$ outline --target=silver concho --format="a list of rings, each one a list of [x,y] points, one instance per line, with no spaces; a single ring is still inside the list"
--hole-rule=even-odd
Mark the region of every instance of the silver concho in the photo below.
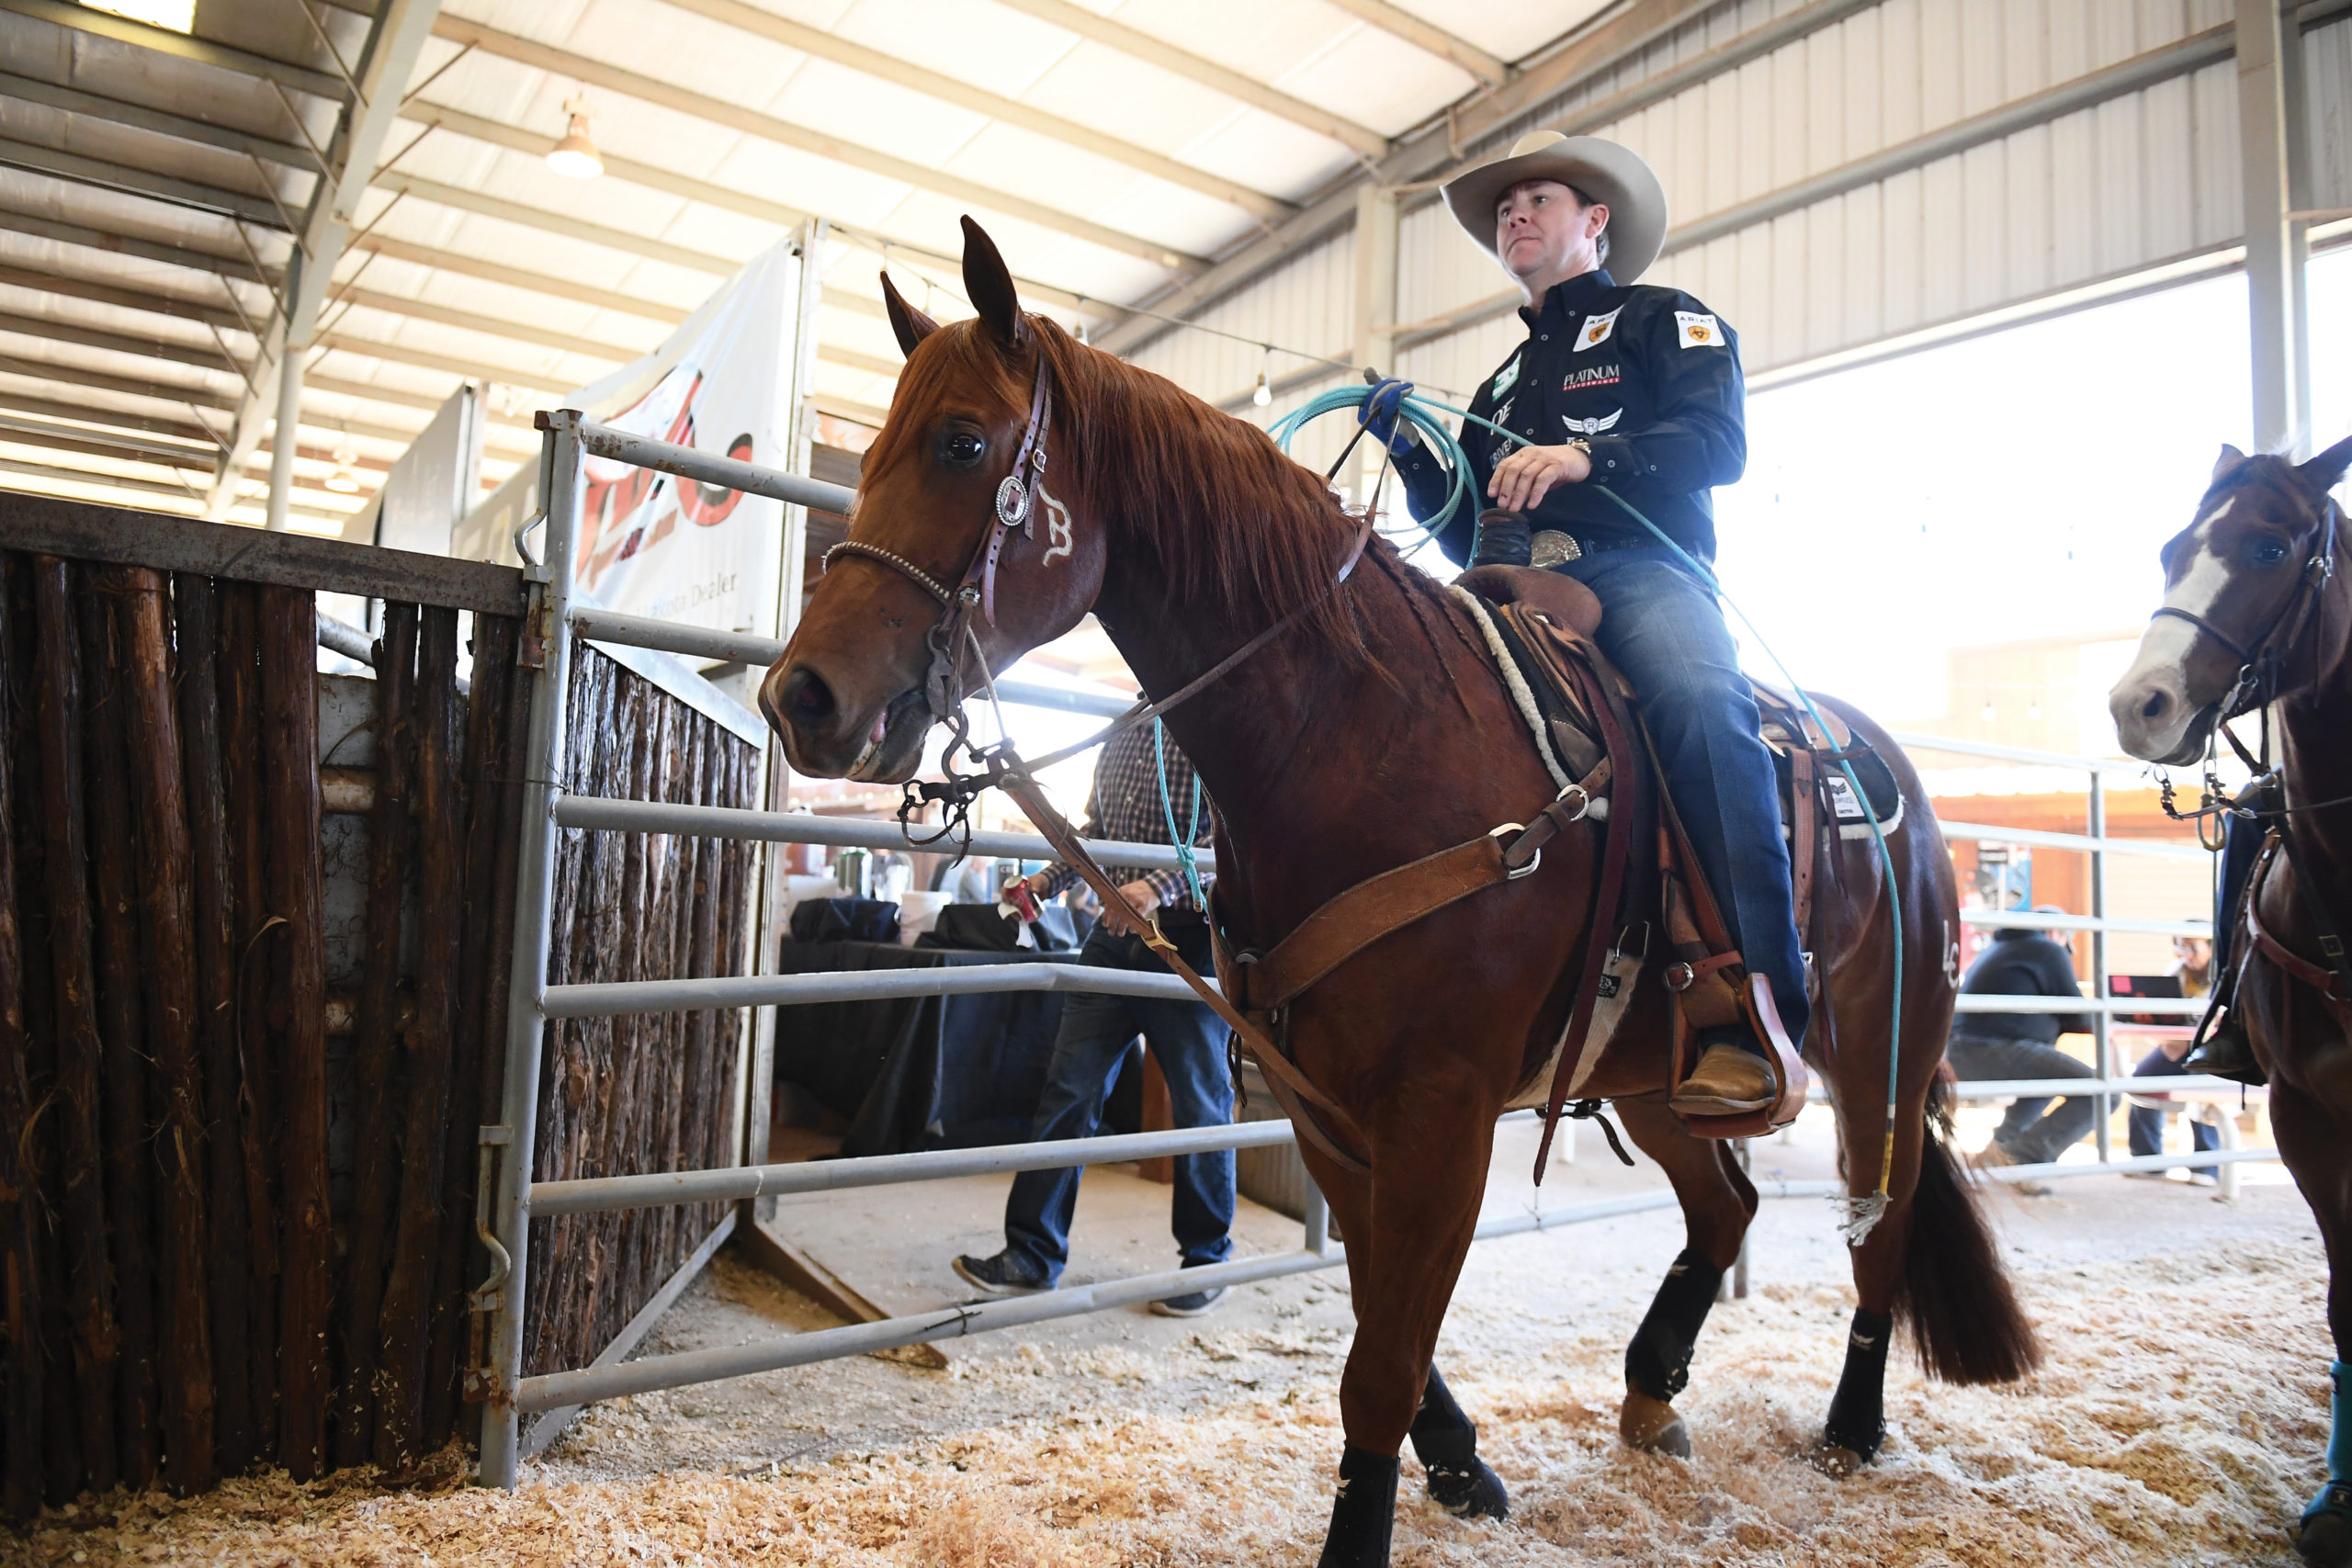
[[[1007,526],[1022,525],[1024,522],[1030,510],[1030,498],[1026,488],[1018,474],[1009,474],[1001,482],[996,495],[995,507],[998,517]]]
[[[1534,534],[1532,543],[1531,567],[1546,568],[1580,558],[1584,551],[1574,537],[1560,530],[1544,529]]]

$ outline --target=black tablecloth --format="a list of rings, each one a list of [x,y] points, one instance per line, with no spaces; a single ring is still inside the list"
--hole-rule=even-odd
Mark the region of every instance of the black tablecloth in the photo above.
[[[1061,993],[1027,991],[785,1007],[778,1011],[774,1068],[776,1079],[799,1085],[850,1122],[840,1153],[849,1157],[1026,1141],[1066,997]],[[1075,963],[1076,953],[984,953],[840,942],[782,943],[781,973],[933,967],[1012,963]]]

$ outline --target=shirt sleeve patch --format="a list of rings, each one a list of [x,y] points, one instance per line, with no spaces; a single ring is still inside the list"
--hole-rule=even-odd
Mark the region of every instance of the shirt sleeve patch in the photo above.
[[[1724,344],[1724,333],[1716,317],[1713,314],[1678,310],[1676,313],[1680,346],[1686,349],[1701,347],[1719,347]]]

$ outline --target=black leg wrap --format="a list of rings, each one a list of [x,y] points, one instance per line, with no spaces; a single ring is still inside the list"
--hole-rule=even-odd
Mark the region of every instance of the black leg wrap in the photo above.
[[[1625,1355],[1627,1384],[1654,1399],[1668,1403],[1687,1386],[1689,1366],[1697,1337],[1715,1299],[1724,1271],[1695,1252],[1685,1248],[1671,1266]]]
[[[1891,1315],[1857,1309],[1853,1316],[1845,1365],[1824,1430],[1826,1446],[1849,1450],[1867,1462],[1874,1457],[1885,1438],[1883,1404],[1883,1380],[1894,1324]]]
[[[1399,1459],[1346,1447],[1340,1464],[1339,1485],[1318,1568],[1387,1568],[1400,1467]]]
[[[1425,1471],[1429,1495],[1442,1507],[1460,1517],[1508,1517],[1508,1492],[1499,1477],[1476,1455],[1476,1427],[1453,1399],[1436,1368],[1432,1367],[1408,1438]]]

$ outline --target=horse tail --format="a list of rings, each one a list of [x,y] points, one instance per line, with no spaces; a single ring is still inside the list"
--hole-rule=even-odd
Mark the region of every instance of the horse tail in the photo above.
[[[1939,1067],[1928,1091],[1919,1174],[1913,1198],[1913,1216],[1894,1312],[1898,1320],[1908,1321],[1924,1371],[1941,1381],[1962,1384],[2014,1382],[2032,1372],[2041,1361],[2041,1346],[2018,1302],[1973,1183],[1964,1177],[1950,1143],[1952,1128],[1946,1071]]]

